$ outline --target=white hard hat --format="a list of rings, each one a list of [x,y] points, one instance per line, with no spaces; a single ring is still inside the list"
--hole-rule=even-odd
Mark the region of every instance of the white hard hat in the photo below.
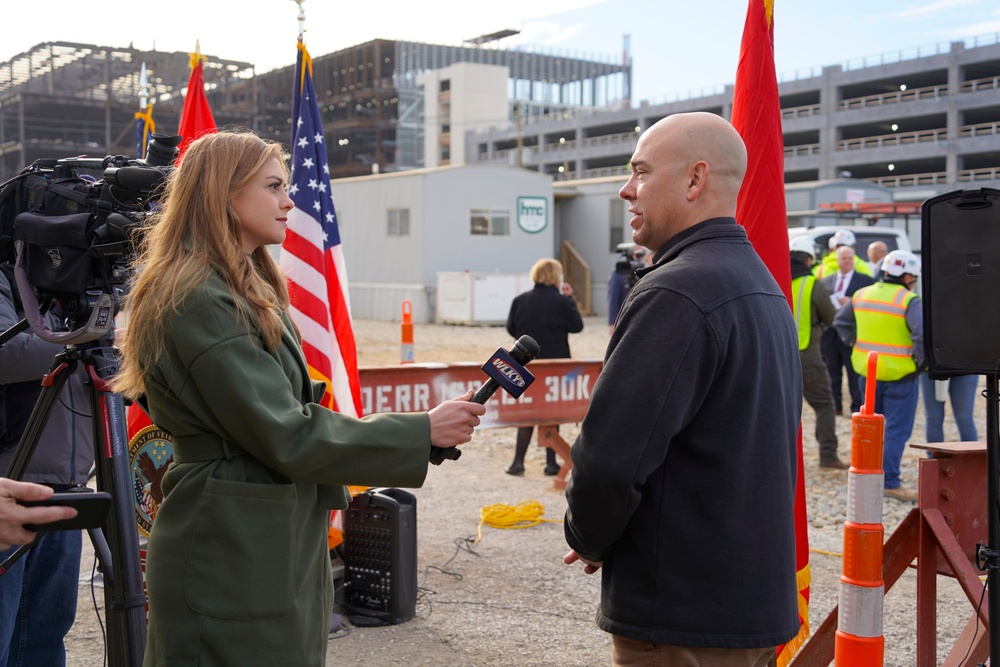
[[[801,252],[809,255],[812,259],[816,259],[815,245],[812,238],[806,235],[800,235],[791,239],[789,244],[790,252]]]
[[[846,229],[840,229],[832,236],[833,246],[831,247],[837,247],[845,245],[850,246],[856,245],[856,239],[854,233]]]
[[[911,252],[903,250],[894,250],[886,255],[882,263],[882,270],[891,276],[900,277],[905,274],[910,274],[916,276],[920,276],[921,266],[921,262],[919,258]]]

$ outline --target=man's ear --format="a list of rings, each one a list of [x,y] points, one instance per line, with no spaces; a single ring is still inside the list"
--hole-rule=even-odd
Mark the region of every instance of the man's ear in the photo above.
[[[691,166],[688,172],[687,199],[690,202],[697,200],[706,185],[710,170],[709,165],[704,161],[698,161]]]

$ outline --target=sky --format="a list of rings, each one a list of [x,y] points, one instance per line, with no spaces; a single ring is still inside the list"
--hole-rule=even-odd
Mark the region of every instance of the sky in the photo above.
[[[355,1],[305,0],[301,5],[305,13],[306,44],[313,58],[377,38],[457,45],[474,37],[509,28],[521,33],[500,43],[503,48],[521,47],[569,56],[621,62],[625,35],[629,35],[633,65],[633,101],[661,102],[710,92],[734,80],[748,0],[504,0],[495,3],[478,0],[383,0]],[[193,51],[197,40],[206,56],[253,63],[259,73],[294,63],[299,26],[296,0],[175,0],[159,3],[120,3],[47,0],[40,2],[17,2],[5,7],[0,62],[5,62],[45,41],[60,41],[170,51]],[[992,43],[1000,40],[1000,5],[994,0],[774,0],[776,69],[780,80],[799,78],[827,66],[876,57],[894,60],[950,48],[948,43],[978,37]]]

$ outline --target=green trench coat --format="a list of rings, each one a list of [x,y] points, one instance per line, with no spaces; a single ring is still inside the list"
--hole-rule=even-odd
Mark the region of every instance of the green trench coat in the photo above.
[[[164,500],[159,507],[149,539],[146,572],[149,601],[149,625],[144,667],[286,665],[323,666],[333,599],[327,537],[331,509],[346,508],[349,498],[345,484],[420,487],[427,473],[431,429],[427,413],[374,415],[357,421],[316,405],[324,386],[309,379],[301,347],[287,323],[279,350],[268,354],[257,334],[249,335],[234,311],[232,298],[221,277],[215,274],[196,288],[165,328],[166,350],[148,376],[147,393],[152,419],[175,437],[175,459],[163,479]]]

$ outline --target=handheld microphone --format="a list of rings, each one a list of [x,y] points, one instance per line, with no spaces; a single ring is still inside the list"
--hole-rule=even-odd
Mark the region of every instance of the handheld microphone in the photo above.
[[[528,335],[522,335],[512,346],[509,352],[510,358],[524,366],[536,357],[540,349],[536,341]],[[503,385],[497,380],[492,377],[483,384],[469,401],[483,404]],[[509,384],[503,388],[514,395],[515,390]],[[520,396],[527,384],[520,386],[521,391],[517,391],[516,396]]]
[[[491,377],[478,389],[469,402],[484,404],[501,387],[516,398],[520,396],[534,379],[523,367],[537,356],[540,348],[537,342],[528,335],[522,335],[512,346],[508,352],[498,349],[483,368]],[[435,465],[440,465],[445,459],[456,460],[461,456],[461,451],[456,447],[443,448],[431,446],[430,462]],[[511,360],[517,364],[510,364]]]

